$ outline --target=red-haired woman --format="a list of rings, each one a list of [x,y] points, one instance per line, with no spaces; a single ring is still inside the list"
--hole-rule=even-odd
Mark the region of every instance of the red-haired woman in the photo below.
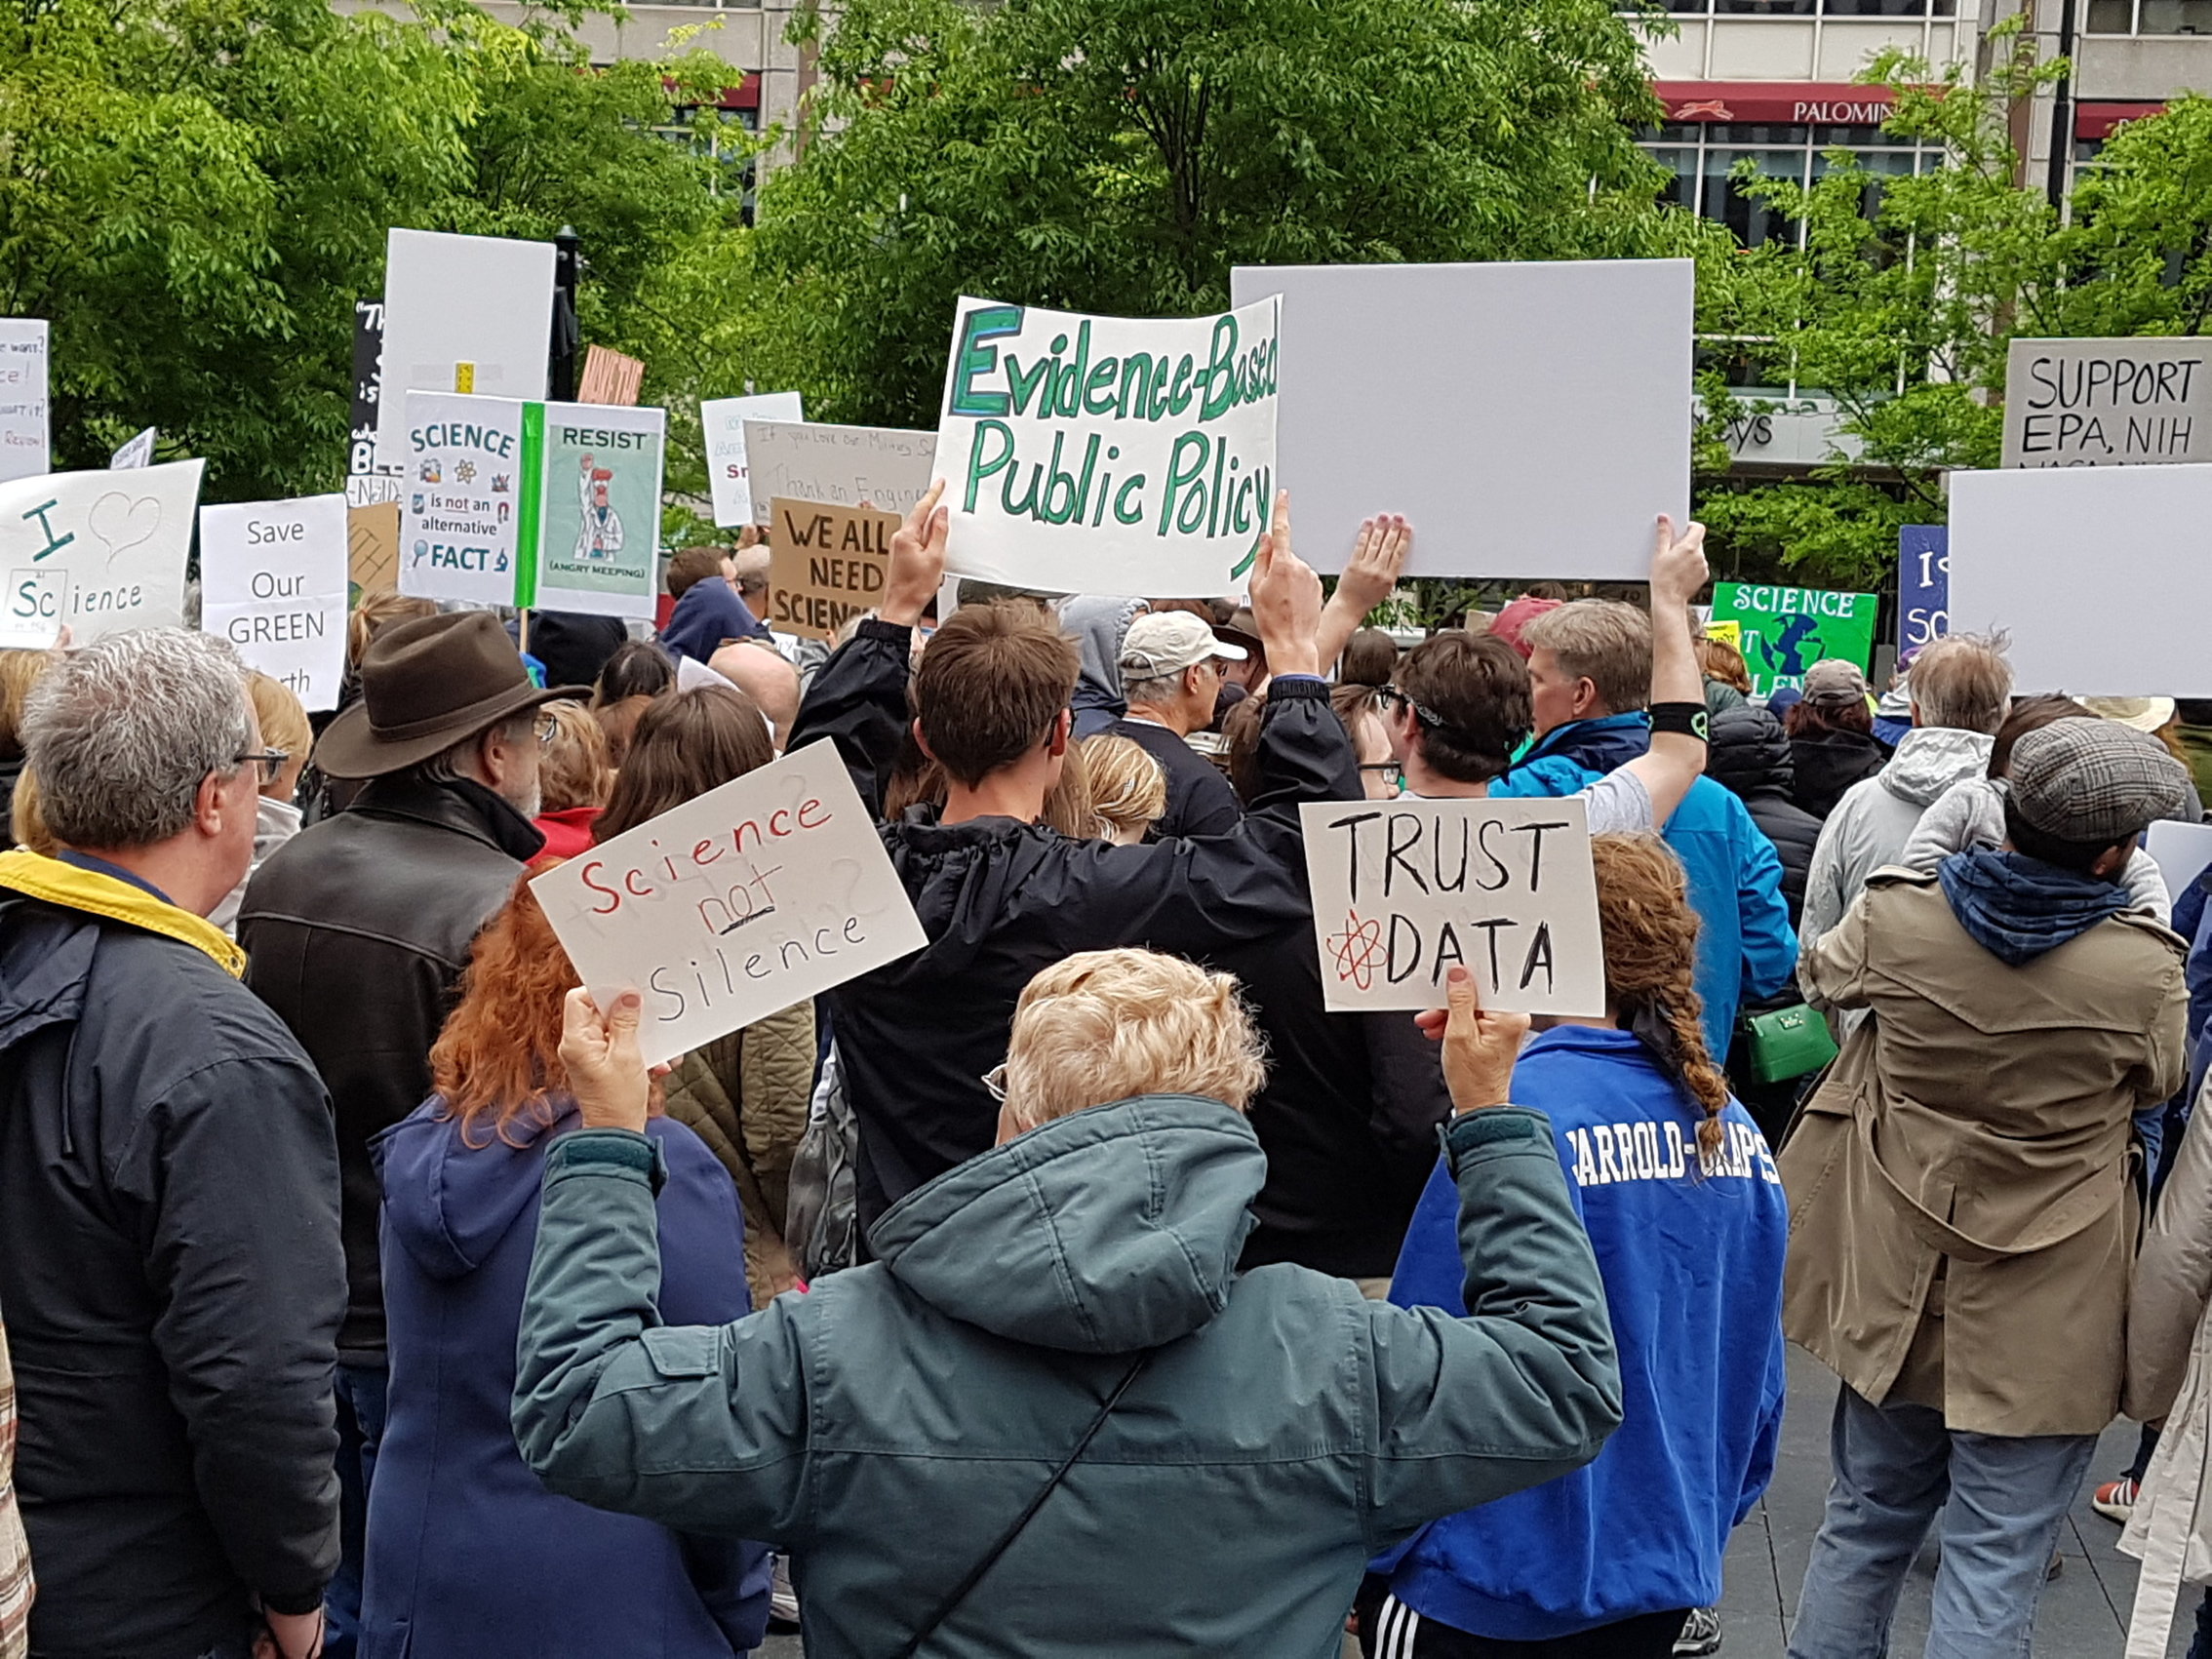
[[[578,1122],[558,1053],[564,994],[579,982],[535,900],[523,884],[476,942],[457,1005],[431,1054],[435,1095],[374,1143],[383,1188],[381,1247],[391,1370],[388,1415],[368,1509],[361,1659],[467,1654],[470,1659],[727,1659],[761,1642],[768,1613],[768,1564],[759,1546],[689,1536],[551,1495],[520,1458],[509,1424],[519,1316],[535,1237],[543,1158],[555,1137]],[[693,1133],[656,1111],[648,1130],[667,1170],[655,1212],[662,1269],[657,1306],[669,1323],[722,1324],[749,1312],[737,1197],[729,1176]]]

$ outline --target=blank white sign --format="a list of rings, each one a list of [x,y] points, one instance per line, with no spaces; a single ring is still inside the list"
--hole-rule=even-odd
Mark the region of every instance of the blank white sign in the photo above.
[[[547,396],[555,257],[553,244],[394,228],[388,231],[376,462],[386,471],[407,465],[406,391],[420,390],[535,402]]]
[[[2017,692],[2060,691],[2086,695],[2212,697],[2212,652],[2205,649],[2202,620],[2212,609],[2212,464],[1960,471],[1950,475],[1950,626],[1953,634],[2006,629]]]
[[[1363,519],[1384,511],[1405,514],[1416,532],[1408,574],[1643,580],[1648,573],[1655,516],[1688,517],[1694,268],[1687,259],[1479,264],[1241,267],[1233,273],[1233,304],[1283,295],[1277,475],[1291,495],[1298,554],[1320,571],[1342,571]]]

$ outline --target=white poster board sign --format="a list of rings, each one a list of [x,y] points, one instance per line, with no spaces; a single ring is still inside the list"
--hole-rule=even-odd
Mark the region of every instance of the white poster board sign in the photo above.
[[[2197,336],[2040,339],[2017,337],[2009,341],[2002,457],[2005,468],[2165,464],[2212,461],[2212,342]]]
[[[1299,555],[1323,573],[1343,570],[1363,519],[1382,512],[1402,513],[1417,532],[1406,573],[1640,580],[1647,576],[1656,515],[1688,520],[1694,266],[1687,259],[1469,264],[1241,267],[1232,274],[1234,302],[1283,296],[1280,483],[1291,493]]]
[[[1565,1015],[1602,1015],[1605,1004],[1602,949],[1585,808],[1578,798],[1308,803],[1300,809],[1325,1007],[1331,1010],[1418,1010],[1445,1006],[1445,974],[1455,966],[1474,972],[1484,1007]]]
[[[49,470],[49,323],[40,319],[0,318],[0,483],[41,474]]]
[[[1111,591],[1172,597],[1216,597],[1243,590],[1270,521],[1275,489],[1279,304],[1269,297],[1221,315],[1174,319],[1126,319],[1081,315],[963,296],[957,308],[936,451],[950,512],[947,569],[952,573],[1057,592],[1098,591],[1104,572]]]
[[[707,456],[713,522],[722,528],[754,524],[744,431],[746,420],[797,423],[804,421],[802,394],[796,392],[779,392],[703,401],[700,406],[702,434]]]
[[[2063,691],[2079,695],[2212,697],[2212,660],[2198,624],[2212,610],[2212,464],[1962,471],[1950,474],[1950,630],[1954,634],[2006,630],[2016,693]]]
[[[336,493],[303,498],[204,507],[200,513],[203,629],[230,640],[248,665],[287,684],[309,712],[336,709],[344,663],[349,553],[345,495]]]
[[[2150,825],[2145,840],[2146,849],[2158,866],[2170,896],[2176,898],[2212,863],[2212,824],[2162,820]]]
[[[754,525],[768,526],[770,500],[779,495],[905,513],[926,494],[934,477],[935,434],[914,430],[747,419],[742,422]]]
[[[627,987],[644,994],[641,1045],[647,1064],[659,1063],[911,953],[928,940],[835,747],[825,739],[711,791],[541,875],[531,885],[582,981],[603,1007]]]
[[[386,471],[406,464],[406,391],[455,392],[517,400],[540,400],[546,396],[553,301],[555,249],[552,244],[393,228],[388,232],[377,436],[377,464]]]
[[[110,470],[130,470],[144,467],[151,464],[158,436],[158,428],[150,426],[141,430],[112,453],[109,464]]]
[[[403,458],[399,591],[412,596],[487,606],[515,604],[524,403],[445,393],[415,391],[382,400],[384,414],[404,405],[403,440],[393,454]]]
[[[0,647],[44,648],[54,645],[64,622],[80,646],[112,632],[144,627],[180,625],[186,563],[204,462],[196,459],[147,467],[120,475],[104,470],[25,477],[0,486]]]

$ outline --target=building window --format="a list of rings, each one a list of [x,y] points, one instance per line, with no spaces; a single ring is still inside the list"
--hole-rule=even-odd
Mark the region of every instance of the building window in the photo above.
[[[757,181],[757,159],[744,151],[750,146],[732,143],[724,132],[701,133],[697,127],[698,106],[684,105],[676,107],[668,124],[652,129],[657,135],[673,142],[684,143],[717,162],[713,186],[715,195],[734,194],[741,198],[743,222],[752,224]],[[758,108],[724,106],[717,111],[724,125],[734,125],[748,135],[759,132]]]
[[[2087,10],[2087,33],[2128,36],[2212,34],[2212,0],[2091,0]]]
[[[1715,15],[1730,18],[1772,17],[1803,18],[1817,16],[1857,19],[1949,18],[1956,15],[1956,0],[1666,0],[1666,10],[1679,17]],[[2142,0],[2145,5],[2209,4],[2212,0]],[[1633,18],[1640,14],[1625,11],[1622,16]],[[2109,0],[2093,0],[2093,4],[2113,2]]]
[[[1747,248],[1778,240],[1802,241],[1803,227],[1785,218],[1774,207],[1754,198],[1732,173],[1744,160],[1752,160],[1759,174],[1809,185],[1833,169],[1832,150],[1846,149],[1871,175],[1896,177],[1924,173],[1940,163],[1940,149],[1888,136],[1879,127],[1714,122],[1672,123],[1642,136],[1643,146],[1675,176],[1663,198],[1727,226]],[[1873,213],[1879,182],[1869,182],[1865,212]]]

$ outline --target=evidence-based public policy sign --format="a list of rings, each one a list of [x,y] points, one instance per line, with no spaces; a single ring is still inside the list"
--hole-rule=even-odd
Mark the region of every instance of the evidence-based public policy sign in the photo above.
[[[336,708],[344,662],[349,553],[346,497],[337,493],[303,498],[205,507],[200,513],[203,629],[231,641],[245,663],[285,683],[310,712]]]
[[[1865,671],[1871,660],[1879,596],[1752,583],[1723,582],[1716,584],[1712,612],[1714,621],[1734,620],[1740,624],[1740,650],[1754,683],[1753,697],[1762,699],[1779,688],[1798,686],[1814,661],[1830,658],[1846,659]]]
[[[407,396],[399,585],[401,592],[443,601],[547,609],[626,617],[652,618],[656,599],[655,568],[664,444],[664,413],[661,409],[526,402],[412,391]]]
[[[1307,803],[1300,810],[1325,1006],[1330,1010],[1424,1009],[1444,1006],[1447,970],[1462,966],[1474,973],[1485,1008],[1579,1016],[1603,1013],[1605,999],[1601,939],[1585,806],[1571,799],[1398,801],[1387,803]]]
[[[928,943],[914,910],[834,745],[824,739],[713,790],[540,875],[532,886],[579,977],[604,1008],[624,988],[644,993],[641,1045],[647,1064],[659,1063],[909,954]]]
[[[2002,454],[2003,468],[2163,464],[2212,461],[2212,343],[2198,337],[2137,337],[2046,339],[2015,338],[2009,342]]]
[[[1233,312],[1192,319],[1137,320],[1084,316],[963,296],[956,315],[935,459],[951,512],[947,569],[951,573],[1054,591],[1112,591],[1170,597],[1226,595],[1244,586],[1270,520],[1274,489],[1280,301],[1272,296]]]
[[[72,472],[24,478],[0,486],[0,647],[51,648],[65,623],[80,646],[110,633],[134,628],[181,625],[185,571],[204,461],[185,460],[126,471]]]

